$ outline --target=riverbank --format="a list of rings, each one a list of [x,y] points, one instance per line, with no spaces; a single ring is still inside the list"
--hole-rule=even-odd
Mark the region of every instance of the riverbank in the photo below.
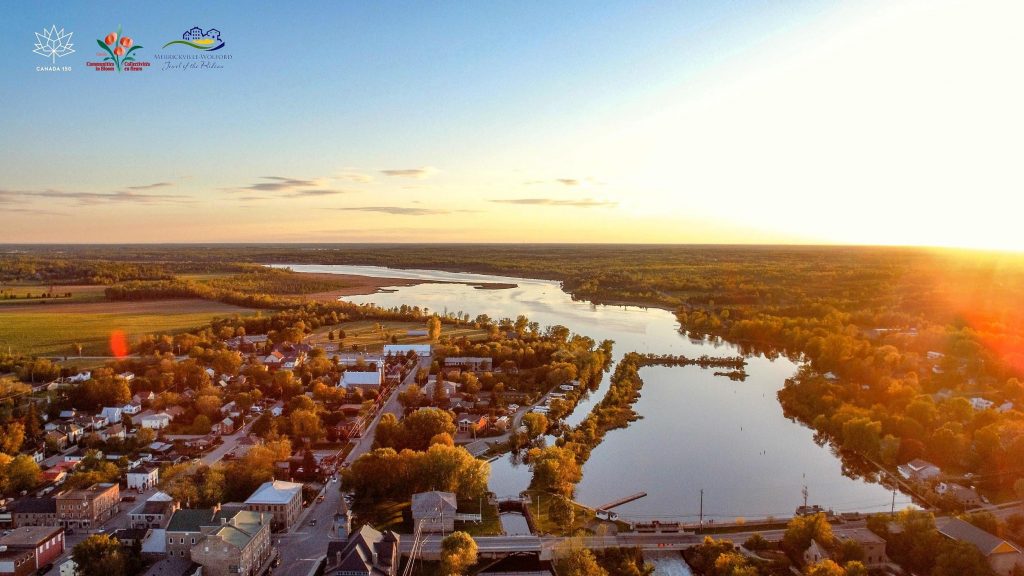
[[[386,292],[394,292],[387,288],[415,286],[425,284],[464,284],[479,290],[503,290],[515,288],[519,285],[512,283],[497,283],[483,282],[479,283],[424,279],[417,279],[348,274],[337,274],[325,272],[295,272],[303,276],[314,279],[327,279],[345,282],[349,285],[333,290],[309,294],[302,294],[288,295],[324,303],[335,302],[343,297],[369,295]]]

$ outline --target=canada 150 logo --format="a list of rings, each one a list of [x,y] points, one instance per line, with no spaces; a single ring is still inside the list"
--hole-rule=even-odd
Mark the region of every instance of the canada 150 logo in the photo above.
[[[155,59],[164,61],[161,70],[186,70],[219,69],[223,68],[223,62],[233,59],[231,55],[219,51],[226,45],[221,33],[216,27],[205,30],[201,27],[195,26],[183,32],[180,39],[172,40],[163,45],[163,49],[174,47],[184,47],[191,50],[180,51],[162,52],[155,55]]]
[[[35,33],[36,41],[32,52],[51,59],[51,66],[36,66],[36,71],[47,72],[71,72],[72,66],[56,66],[57,59],[74,53],[73,44],[71,40],[73,33],[67,32],[62,28],[58,30],[54,24],[50,29],[44,29],[40,32]]]
[[[104,38],[95,40],[103,51],[96,54],[103,59],[98,62],[87,62],[87,65],[100,72],[140,72],[151,65],[148,61],[140,61],[137,57],[136,51],[144,47],[135,44],[133,38],[122,33],[121,25],[116,32],[109,32]]]

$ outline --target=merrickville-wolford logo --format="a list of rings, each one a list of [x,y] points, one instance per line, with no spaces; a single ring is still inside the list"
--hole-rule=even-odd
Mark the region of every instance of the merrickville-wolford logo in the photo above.
[[[232,55],[220,51],[226,44],[222,36],[222,32],[216,28],[203,29],[199,26],[193,26],[182,33],[181,38],[169,41],[162,46],[163,50],[154,56],[154,60],[163,61],[163,65],[159,70],[179,70],[183,71],[223,69],[226,62],[232,59]]]
[[[55,71],[62,72],[71,70],[71,66],[56,66],[56,60],[74,52],[72,40],[72,32],[67,32],[62,28],[58,29],[55,24],[49,29],[44,29],[40,32],[35,32],[36,40],[33,52],[47,58],[51,58],[51,66],[37,66],[36,71]]]

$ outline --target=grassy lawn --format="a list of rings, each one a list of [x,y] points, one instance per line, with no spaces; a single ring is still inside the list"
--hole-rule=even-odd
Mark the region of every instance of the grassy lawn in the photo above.
[[[407,336],[407,330],[425,330],[426,323],[390,321],[379,322],[373,321],[351,321],[332,326],[321,327],[308,337],[307,343],[321,345],[330,343],[328,336],[329,332],[343,330],[346,336],[342,344],[345,351],[350,351],[353,345],[358,345],[361,351],[376,353],[382,352],[384,343],[389,343],[392,335],[397,336],[399,344],[409,344],[430,343],[429,336]],[[442,335],[456,338],[465,336],[471,339],[485,339],[486,331],[468,326],[456,327],[447,325],[442,327]]]
[[[485,501],[482,510],[482,519],[481,523],[469,522],[457,522],[455,528],[468,533],[473,536],[487,536],[500,535],[503,533],[497,506],[488,505]],[[481,510],[480,501],[460,500],[457,504],[459,513],[476,513]]]
[[[556,523],[549,518],[548,512],[550,503],[557,497],[549,493],[533,490],[528,490],[531,500],[530,509],[538,530],[545,534],[575,535],[584,530],[588,524],[594,520],[596,514],[590,509],[573,502],[575,517],[572,526],[564,526]]]
[[[38,311],[22,307],[7,309],[0,307],[0,346],[5,350],[9,345],[12,352],[30,355],[74,355],[73,344],[82,343],[84,356],[110,356],[109,337],[115,329],[126,333],[131,344],[147,334],[174,334],[198,328],[209,323],[213,318],[236,314],[247,315],[254,314],[255,310],[200,300],[177,300],[171,301],[76,304],[64,305],[41,305]]]
[[[411,509],[411,502],[379,501],[380,502],[367,503],[357,502],[353,508],[354,518],[353,526],[368,523],[379,531],[392,530],[398,533],[408,534],[412,532]]]

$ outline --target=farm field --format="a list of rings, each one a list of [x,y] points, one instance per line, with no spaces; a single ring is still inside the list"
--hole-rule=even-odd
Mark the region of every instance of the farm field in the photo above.
[[[67,286],[55,285],[34,285],[8,285],[0,287],[0,307],[29,305],[45,305],[104,301],[105,297],[104,292],[105,286],[97,285],[71,285]],[[40,295],[49,292],[60,297],[48,298],[39,298]],[[64,295],[70,292],[70,298]]]
[[[177,333],[204,326],[214,318],[237,314],[245,315],[254,314],[255,310],[204,300],[190,299],[135,302],[105,302],[10,306],[0,306],[0,347],[24,354],[36,356],[75,356],[74,344],[79,343],[83,346],[82,356],[110,356],[109,339],[112,330],[122,330],[131,344],[144,334]]]
[[[343,343],[344,351],[351,351],[353,345],[357,345],[360,351],[375,353],[382,351],[386,340],[388,344],[392,335],[397,336],[398,344],[426,344],[431,342],[429,336],[406,336],[408,330],[425,330],[425,323],[389,321],[380,322],[368,321],[352,321],[318,328],[305,341],[310,344],[322,345],[330,343],[328,335],[331,330],[337,334],[340,329],[346,333]],[[456,327],[445,325],[442,330],[442,336],[457,338],[484,339],[487,331],[470,326]]]

